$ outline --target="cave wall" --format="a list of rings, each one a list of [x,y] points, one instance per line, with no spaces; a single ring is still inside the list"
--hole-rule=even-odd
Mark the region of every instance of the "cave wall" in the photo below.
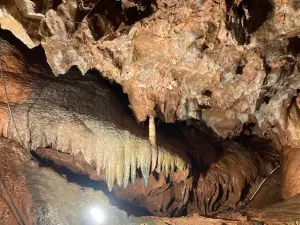
[[[1,28],[9,30],[29,47],[41,44],[45,51],[49,65],[56,75],[65,73],[75,64],[84,75],[91,68],[98,70],[103,76],[120,84],[128,95],[131,107],[138,121],[144,121],[150,115],[154,114],[167,122],[171,122],[193,118],[203,121],[219,135],[225,137],[231,137],[240,134],[244,124],[256,123],[260,130],[260,135],[269,130],[276,134],[283,132],[285,136],[290,136],[292,126],[286,126],[288,108],[299,87],[298,75],[299,29],[299,7],[296,1],[220,1],[101,1],[97,3],[93,1],[37,1],[21,0],[17,1],[7,0],[2,5]],[[19,24],[23,30],[18,29],[14,24]],[[298,137],[292,137],[297,143]]]
[[[20,143],[24,148],[32,151],[42,160],[51,160],[56,167],[66,168],[77,174],[86,174],[92,179],[98,181],[106,181],[108,190],[113,191],[117,198],[132,203],[138,207],[146,209],[154,215],[159,216],[176,216],[197,213],[208,215],[221,211],[225,211],[245,204],[263,179],[277,164],[278,160],[268,159],[263,155],[262,151],[270,151],[264,146],[247,148],[242,144],[229,140],[221,142],[218,150],[209,138],[201,137],[197,132],[193,132],[186,126],[175,125],[168,129],[164,130],[159,125],[156,134],[156,147],[149,144],[147,126],[137,124],[126,104],[109,83],[90,71],[85,76],[81,76],[78,71],[73,69],[63,76],[55,77],[47,66],[40,63],[46,60],[41,54],[39,60],[30,58],[30,54],[39,55],[42,51],[41,47],[30,51],[20,42],[7,32],[1,32],[0,37],[0,52],[6,56],[1,58],[4,83],[1,78],[0,85],[6,87],[7,96],[2,87],[0,94],[0,135]],[[12,121],[9,112],[6,97],[8,97],[13,117]]]
[[[131,109],[139,122],[145,121],[149,115],[153,115],[168,123],[182,120],[195,119],[204,123],[218,135],[224,138],[230,138],[240,135],[246,126],[250,127],[251,133],[263,138],[271,139],[274,146],[282,156],[282,163],[287,167],[282,167],[284,197],[289,198],[300,192],[299,185],[293,189],[289,188],[297,182],[297,162],[292,160],[298,157],[300,136],[298,131],[299,123],[299,60],[300,44],[299,33],[300,22],[298,1],[268,0],[259,1],[235,0],[145,1],[130,0],[118,1],[57,1],[6,0],[0,3],[0,25],[2,29],[9,30],[21,41],[30,48],[40,45],[44,50],[48,64],[55,75],[65,74],[75,65],[84,76],[90,69],[95,69],[105,78],[122,86],[124,92],[128,94]],[[10,61],[10,57],[1,49],[4,65],[8,71],[25,70],[17,61]],[[29,89],[34,89],[32,77],[27,78],[26,74],[8,85],[17,86],[21,83]],[[27,91],[14,93],[16,103],[26,101],[19,97],[28,95]],[[39,57],[33,54],[27,57]],[[40,70],[35,67],[35,73]]]

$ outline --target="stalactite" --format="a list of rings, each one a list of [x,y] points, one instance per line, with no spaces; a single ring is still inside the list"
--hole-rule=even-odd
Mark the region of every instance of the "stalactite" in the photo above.
[[[126,130],[122,129],[118,129],[107,122],[101,122],[79,115],[75,117],[70,116],[67,111],[59,107],[53,109],[52,120],[49,120],[49,115],[45,111],[48,107],[44,107],[42,102],[39,102],[35,105],[31,106],[13,107],[13,111],[16,119],[16,124],[24,142],[30,144],[32,150],[42,147],[50,146],[54,149],[75,155],[81,152],[88,163],[96,163],[96,170],[98,174],[104,172],[109,190],[111,191],[115,183],[121,186],[127,187],[129,180],[134,184],[136,180],[136,170],[140,169],[146,187],[149,174],[155,170],[159,172],[164,172],[167,176],[176,169],[181,170],[187,169],[187,163],[180,156],[173,154],[171,150],[153,144],[148,140],[138,137]],[[7,125],[3,124],[2,135],[7,137],[10,132],[10,139],[16,137],[15,131],[9,121],[6,121]],[[55,121],[60,121],[60,123],[54,122]]]

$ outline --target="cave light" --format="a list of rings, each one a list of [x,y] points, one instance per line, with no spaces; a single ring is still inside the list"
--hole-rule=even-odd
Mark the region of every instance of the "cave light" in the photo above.
[[[105,220],[105,216],[103,211],[97,207],[95,207],[91,209],[90,212],[90,213],[92,217],[95,221],[96,222],[99,224],[102,224]]]

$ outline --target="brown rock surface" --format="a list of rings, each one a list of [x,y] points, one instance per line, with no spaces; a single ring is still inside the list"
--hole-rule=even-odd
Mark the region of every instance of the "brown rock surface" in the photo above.
[[[26,174],[24,170],[24,165],[28,159],[28,155],[26,155],[24,151],[17,143],[1,138],[0,145],[0,154],[1,158],[0,165],[0,179],[4,184],[20,214],[25,224],[33,224],[34,218],[33,214],[32,201],[32,196],[30,192],[26,183]],[[6,192],[2,185],[0,185],[0,213],[0,224],[8,224],[15,225],[20,224],[20,220],[16,211],[10,201],[9,197]]]
[[[26,45],[31,48],[40,44],[45,52],[48,63],[55,75],[64,74],[75,64],[84,75],[92,68],[100,72],[102,76],[121,85],[129,100],[131,108],[138,122],[145,121],[149,115],[154,115],[164,122],[174,122],[180,120],[192,121],[193,127],[200,130],[199,121],[212,129],[216,136],[227,138],[248,134],[271,140],[281,156],[281,181],[283,197],[290,198],[300,192],[298,168],[299,163],[298,150],[300,139],[299,126],[300,122],[299,99],[300,8],[297,1],[275,0],[189,0],[169,1],[161,0],[85,1],[5,0],[0,3],[0,28],[9,30]],[[127,187],[128,182],[136,179],[136,166],[140,168],[144,182],[148,179],[149,170],[167,174],[176,167],[183,169],[189,166],[194,182],[189,180],[168,186],[166,179],[156,180],[150,175],[149,180],[150,188],[145,188],[140,178],[135,185],[129,184],[128,190],[118,189],[119,197],[128,198],[140,191],[139,201],[143,207],[151,207],[159,215],[170,215],[175,211],[180,213],[187,203],[185,186],[193,187],[195,208],[204,215],[222,208],[236,208],[251,192],[271,169],[257,150],[248,152],[242,147],[234,146],[234,151],[223,143],[220,151],[208,141],[202,145],[187,142],[192,134],[186,133],[186,139],[169,137],[158,132],[158,152],[165,154],[156,167],[156,153],[148,142],[146,129],[139,128],[109,91],[104,91],[87,78],[55,79],[43,76],[50,73],[42,60],[34,65],[30,58],[39,58],[36,49],[31,52],[19,43],[8,44],[5,39],[0,42],[0,52],[9,96],[21,135],[21,140],[13,129],[4,104],[0,107],[1,133],[5,136],[23,143],[29,148],[48,147],[69,154],[82,153],[88,165],[83,166],[64,161],[63,155],[58,161],[77,172],[81,171],[95,178],[105,178],[112,189],[114,181]],[[137,155],[137,161],[132,164],[123,152],[114,149],[129,150],[127,154]],[[265,210],[261,215],[272,216],[281,207],[279,203],[269,211]],[[296,209],[297,203],[287,201],[281,206],[288,210]],[[152,187],[166,190],[151,200]],[[6,103],[4,92],[0,88],[0,102]],[[110,149],[106,155],[102,165],[103,149]],[[200,164],[204,161],[209,170],[204,171]],[[175,203],[169,207],[172,196],[176,196]],[[127,178],[123,179],[123,167]],[[107,163],[111,161],[120,162],[116,164]],[[104,111],[104,105],[110,107]]]
[[[224,152],[215,162],[211,164],[207,171],[200,174],[198,181],[193,190],[194,202],[191,206],[191,211],[199,212],[203,215],[210,215],[230,209],[235,209],[239,206],[245,204],[251,197],[258,187],[258,184],[262,182],[263,178],[267,176],[274,168],[273,164],[259,156],[258,152],[252,152],[247,150],[237,143],[231,142],[226,142],[223,144]]]
[[[123,90],[128,93],[131,106],[138,120],[143,122],[152,111],[160,112],[163,119],[168,122],[189,118],[203,119],[218,133],[225,136],[239,134],[242,124],[247,122],[249,114],[253,114],[255,109],[256,101],[259,96],[259,90],[265,75],[262,60],[255,52],[241,46],[237,46],[226,28],[226,5],[221,2],[207,1],[203,4],[198,5],[193,1],[181,1],[169,3],[157,2],[159,10],[150,17],[127,28],[119,27],[119,31],[96,40],[93,36],[93,30],[89,30],[89,18],[84,18],[80,21],[75,21],[71,14],[80,10],[80,6],[70,2],[60,4],[57,10],[49,10],[41,23],[40,34],[45,37],[42,42],[49,63],[55,74],[63,74],[73,65],[77,65],[84,74],[89,68],[96,68],[106,77],[115,81],[123,86]],[[241,72],[245,76],[233,77],[238,69],[244,68]],[[102,7],[117,9],[116,3],[107,4]],[[90,13],[102,16],[97,7]],[[76,27],[75,22],[79,23]]]
[[[295,79],[284,74],[291,73],[296,60],[296,55],[292,56],[288,52],[298,53],[297,39],[299,22],[297,18],[299,13],[298,5],[293,1],[195,1],[102,1],[97,3],[93,1],[78,2],[74,0],[60,3],[24,0],[23,8],[20,0],[15,3],[7,0],[2,9],[8,11],[13,18],[22,24],[33,42],[41,42],[46,54],[48,62],[55,74],[64,74],[73,65],[77,65],[83,74],[93,67],[101,72],[103,76],[113,80],[122,85],[124,91],[128,94],[131,106],[138,120],[143,121],[154,111],[164,120],[168,122],[190,118],[202,119],[210,127],[220,135],[225,136],[238,135],[242,129],[242,125],[253,121],[253,117],[258,120],[259,127],[265,130],[268,123],[278,123],[282,125],[284,118],[276,114],[278,108],[285,110],[295,92],[297,84],[284,81]],[[40,23],[40,27],[33,29],[24,23]],[[21,16],[15,13],[14,7],[21,9]],[[263,98],[270,98],[267,104],[263,103]],[[286,98],[285,106],[281,106],[284,98]],[[115,13],[106,14],[104,10]],[[284,67],[291,71],[285,73]],[[13,29],[4,25],[5,29]]]
[[[137,119],[143,121],[155,111],[160,118],[168,122],[190,118],[201,119],[218,134],[225,137],[239,135],[244,124],[256,121],[263,132],[269,129],[276,133],[276,129],[284,130],[284,116],[298,85],[296,77],[288,75],[296,73],[298,45],[297,44],[299,6],[293,1],[177,1],[102,1],[98,4],[94,1],[78,2],[74,0],[60,3],[41,1],[32,2],[27,0],[21,17],[14,13],[13,7],[20,7],[18,2],[14,4],[8,0],[3,5],[3,10],[9,11],[12,17],[22,23],[35,23],[40,22],[39,28],[34,29],[24,26],[33,42],[41,41],[49,64],[55,74],[64,74],[71,66],[76,65],[84,75],[91,67],[97,69],[104,76],[122,85],[123,89],[128,95],[131,106]],[[115,13],[106,14],[104,10]]]
[[[118,102],[117,95],[104,81],[98,81],[92,77],[86,78],[79,77],[77,81],[70,79],[61,80],[52,75],[39,74],[40,70],[32,70],[32,65],[20,51],[14,52],[9,43],[2,40],[3,51],[16,66],[16,70],[12,72],[12,68],[5,57],[3,61],[3,74],[8,97],[13,117],[13,122],[8,114],[5,91],[2,89],[0,100],[0,132],[2,136],[15,140],[28,149],[33,150],[50,146],[58,152],[47,157],[58,163],[68,167],[79,173],[86,173],[98,180],[106,180],[110,189],[114,185],[127,187],[129,182],[134,183],[137,178],[135,188],[130,184],[128,190],[138,189],[137,193],[128,191],[132,198],[137,198],[139,205],[161,215],[180,214],[187,205],[189,188],[181,188],[188,174],[188,168],[189,160],[184,152],[186,148],[181,141],[167,137],[168,143],[164,139],[164,135],[157,133],[157,145],[153,151],[157,155],[151,155],[152,148],[147,138],[147,129],[137,125],[135,121],[123,104]],[[184,176],[172,176],[174,170],[183,171]],[[170,192],[170,187],[181,185],[180,191]],[[156,170],[161,178],[158,182],[151,173]],[[180,192],[182,196],[175,196],[179,199],[173,203],[172,198]],[[169,175],[175,178],[170,182],[165,178]],[[103,157],[106,153],[106,158],[96,159],[98,150],[98,156]],[[152,193],[153,199],[145,198]],[[22,63],[17,68],[18,59]],[[162,193],[159,189],[165,189]],[[90,104],[92,100],[95,104]],[[3,86],[2,79],[0,83]],[[49,89],[52,85],[53,89]]]
[[[30,158],[25,152],[23,148],[14,142],[0,137],[0,148],[1,162],[0,166],[1,172],[1,178],[20,212],[26,224],[57,224],[58,221],[73,225],[82,224],[82,211],[93,204],[104,201],[105,207],[103,208],[113,216],[108,217],[105,224],[129,224],[133,225],[148,224],[170,224],[174,225],[181,224],[205,224],[210,225],[214,224],[227,225],[244,225],[253,224],[253,221],[247,221],[247,217],[239,215],[235,216],[235,221],[231,220],[212,219],[200,217],[196,215],[192,217],[172,218],[143,217],[139,218],[131,217],[127,218],[126,213],[108,205],[106,197],[99,191],[93,191],[89,189],[80,189],[77,185],[68,183],[49,168],[41,168],[34,162],[29,162]],[[254,214],[256,216],[251,215],[252,219],[265,222],[265,224],[279,224],[292,221],[298,218],[299,200],[297,196],[287,201],[262,209]],[[11,212],[5,195],[1,191],[0,206],[1,211],[0,218],[0,224],[17,224],[14,217]],[[285,213],[282,217],[278,212]]]
[[[287,148],[289,149],[284,149],[282,152],[281,162],[282,168],[281,166],[282,178],[282,184],[281,182],[282,188],[282,194],[284,198],[289,198],[294,196],[299,193],[300,193],[300,183],[299,179],[300,175],[300,167],[298,159],[299,159],[300,155],[300,149],[292,148]]]
[[[299,194],[287,200],[276,203],[260,209],[253,210],[253,211],[248,213],[248,216],[253,220],[261,221],[265,224],[275,225],[288,224],[295,224],[299,223],[300,214],[299,199],[300,198]]]
[[[150,167],[149,155],[143,155],[146,150],[141,147],[147,144],[147,131],[142,127],[137,125],[125,108],[114,91],[109,89],[105,82],[99,81],[88,75],[84,78],[78,77],[72,71],[64,77],[56,78],[50,75],[40,74],[30,71],[31,64],[24,58],[24,66],[21,73],[8,73],[8,67],[4,67],[5,82],[8,92],[8,97],[11,101],[14,123],[9,122],[5,94],[2,92],[1,119],[1,132],[3,136],[21,142],[27,149],[36,150],[40,157],[54,161],[56,165],[67,167],[76,173],[88,174],[94,180],[105,180],[110,188],[114,187],[115,195],[119,198],[130,202],[140,207],[145,208],[155,215],[166,216],[181,215],[186,208],[190,198],[190,190],[194,195],[193,206],[188,213],[196,212],[207,215],[230,208],[236,209],[238,205],[243,203],[247,195],[252,193],[247,191],[249,187],[255,189],[259,181],[271,171],[274,165],[271,161],[265,160],[255,151],[249,151],[234,142],[224,142],[221,147],[224,151],[217,153],[209,141],[204,138],[199,138],[196,133],[191,132],[186,128],[177,135],[170,136],[167,132],[158,130],[157,137],[158,153],[163,154],[163,168],[159,165],[150,171],[157,171],[150,173],[142,169]],[[126,181],[119,178],[120,174],[125,177],[124,173],[118,173],[119,169],[126,171],[128,165],[126,159],[128,153],[124,152],[129,147],[133,157],[137,157],[137,166],[138,172],[132,170],[132,163],[130,178]],[[192,167],[191,161],[194,161],[191,175],[187,170],[173,172],[181,159],[188,165]],[[27,80],[21,85],[16,85],[20,78]],[[122,136],[125,129],[131,136]],[[19,99],[21,95],[13,93],[28,93]],[[108,157],[98,159],[99,155]],[[168,153],[172,156],[169,162]],[[140,159],[140,155],[148,158]],[[143,184],[148,180],[147,187]],[[119,147],[120,143],[126,147]],[[126,169],[119,168],[119,164]],[[202,169],[207,165],[207,170]],[[136,177],[131,174],[137,173]]]

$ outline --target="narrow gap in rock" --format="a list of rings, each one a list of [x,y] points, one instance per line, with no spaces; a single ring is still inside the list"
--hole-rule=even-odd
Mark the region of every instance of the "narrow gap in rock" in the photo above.
[[[204,42],[201,48],[202,50],[202,52],[209,48]]]
[[[118,1],[103,0],[98,2],[98,3],[89,14],[88,18],[89,22],[89,27],[93,36],[95,40],[98,40],[104,36],[111,34],[118,30],[120,27],[129,26],[142,19],[151,15],[155,11],[155,7],[156,3],[152,0],[134,1],[124,1],[126,2]]]
[[[0,29],[0,39],[1,39],[15,47],[18,51],[22,52],[26,59],[29,64],[34,65],[31,67],[37,67],[44,68],[44,70],[48,70],[50,72],[51,70],[47,62],[45,52],[41,45],[39,45],[31,49],[30,49],[22,42],[17,38],[9,31]],[[2,57],[1,54],[0,57]],[[0,50],[1,52],[1,47]],[[20,56],[15,56],[18,57]]]
[[[241,201],[244,201],[246,199],[251,187],[251,185],[250,184],[246,184],[243,190],[242,189],[241,198],[240,196]]]
[[[211,109],[212,107],[208,105],[202,104],[203,105],[199,105],[199,109]]]
[[[211,97],[212,93],[210,90],[204,90],[203,92],[203,96],[204,95],[208,97]]]
[[[252,34],[260,28],[267,19],[269,15],[273,10],[273,4],[268,0],[244,0],[237,4],[233,1],[227,0],[226,3],[226,7],[228,11],[227,22],[227,27],[231,32],[235,40],[241,45],[249,43],[250,38]]]
[[[33,2],[35,6],[34,8],[36,13],[44,13],[45,7],[48,7],[45,5],[49,2],[47,1],[31,0],[31,2]],[[27,3],[22,3],[25,4]],[[29,4],[28,2],[27,4]]]
[[[264,99],[264,103],[267,104],[268,104],[271,98],[271,96],[265,96]]]
[[[291,54],[295,56],[300,53],[300,38],[298,37],[291,37],[293,38],[289,38],[288,41],[288,50]]]
[[[62,3],[62,0],[53,0],[53,8],[52,6],[53,10],[55,10],[56,11],[58,6]]]
[[[248,22],[247,25],[247,30],[249,34],[255,33],[254,32],[267,20],[269,13],[271,13],[273,9],[273,7],[270,1],[268,0],[244,0],[242,3],[244,6],[248,11],[249,15],[245,15],[248,17],[249,16]]]
[[[246,36],[243,24],[243,19],[244,15],[243,10],[241,4],[237,6],[233,0],[227,0],[226,3],[226,7],[228,12],[227,15],[227,29],[230,30],[233,37],[238,43],[238,44],[242,45],[245,44],[246,40]]]
[[[240,74],[239,75],[243,74],[243,70],[245,66],[243,65],[238,65],[236,69],[236,74]]]
[[[142,19],[149,16],[154,12],[157,5],[156,1],[152,0],[143,0],[139,1],[133,1],[136,2],[136,5],[132,7],[126,7],[124,11],[126,19],[126,25],[130,25],[129,26]]]
[[[226,9],[228,13],[233,5],[234,1],[234,0],[225,0],[226,8]]]
[[[121,24],[124,20],[124,18],[122,6],[122,1],[117,1],[103,0],[98,2],[98,3],[93,9],[88,17],[89,21],[89,26],[93,36],[95,40],[97,40],[104,36],[112,33],[118,29]]]

